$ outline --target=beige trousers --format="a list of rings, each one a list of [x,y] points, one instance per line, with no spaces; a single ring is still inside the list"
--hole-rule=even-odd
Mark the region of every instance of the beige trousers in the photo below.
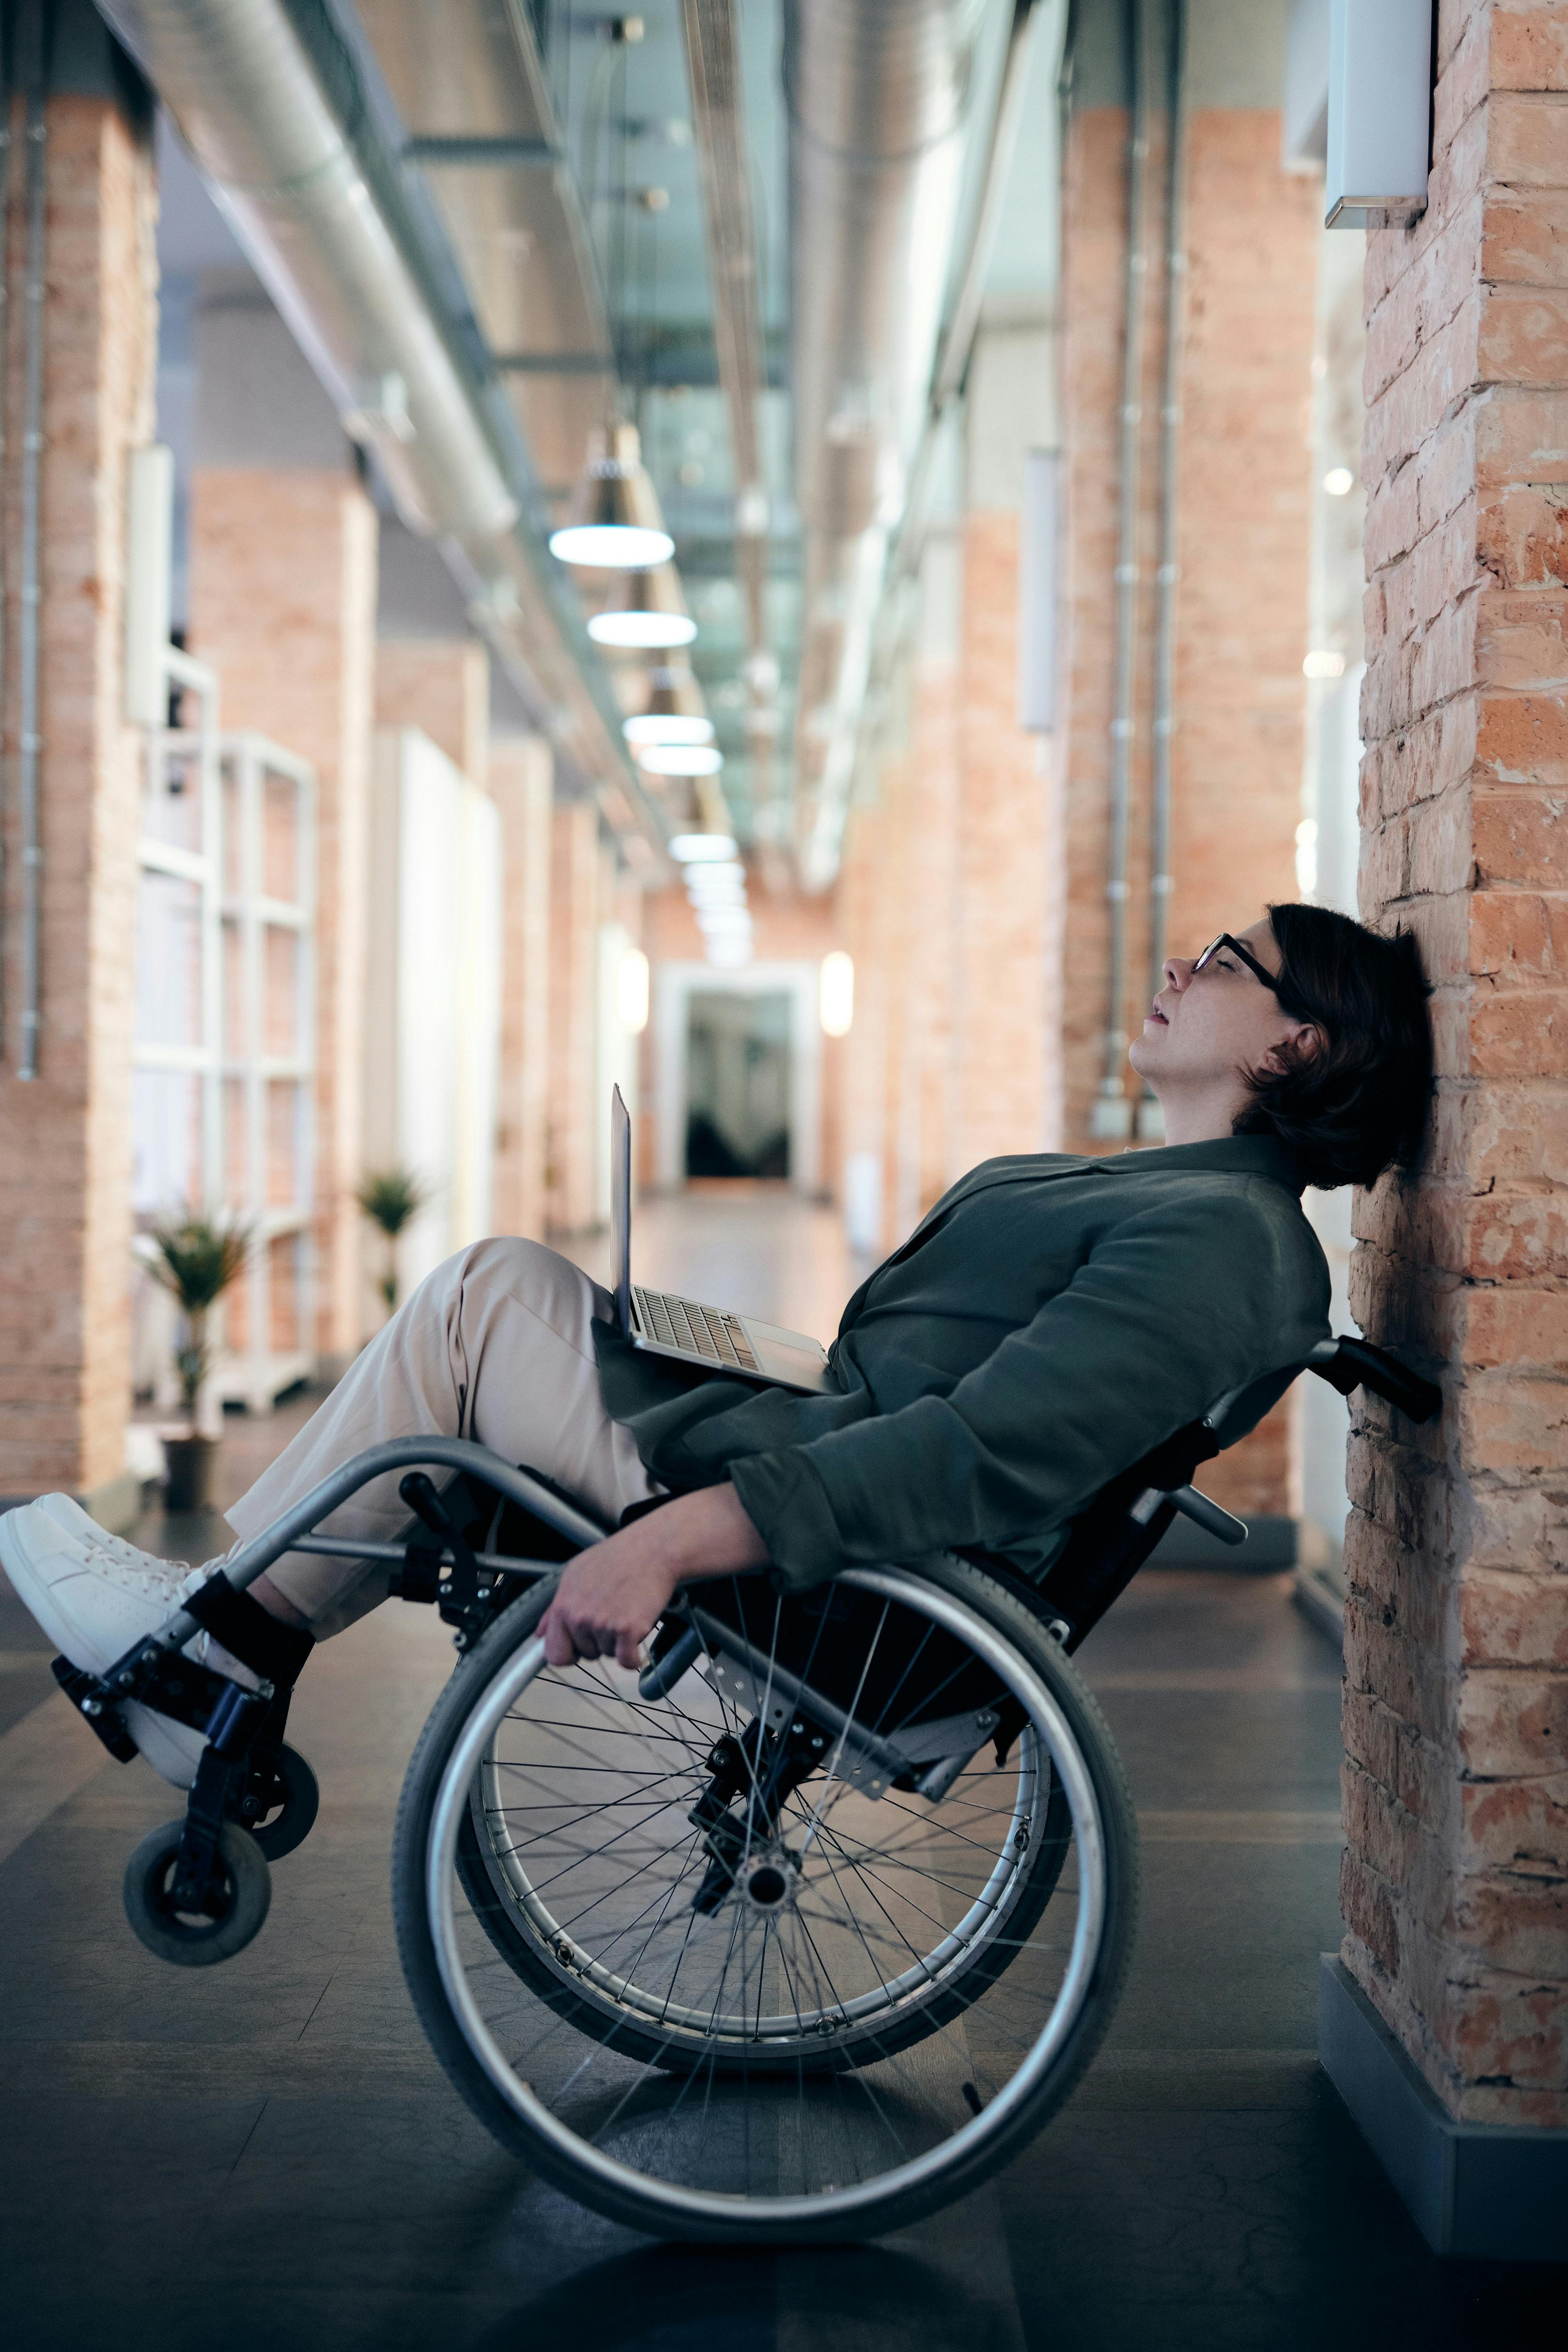
[[[610,1419],[602,1401],[591,1325],[613,1316],[611,1296],[573,1264],[539,1243],[496,1237],[474,1244],[436,1267],[364,1350],[302,1431],[226,1516],[241,1538],[248,1541],[352,1456],[395,1436],[437,1434],[471,1439],[552,1479],[612,1526],[625,1507],[657,1492],[628,1433]],[[268,1573],[320,1638],[341,1630],[386,1597],[388,1570],[382,1564],[286,1554]],[[319,1533],[381,1540],[398,1539],[410,1519],[396,1489],[402,1471],[374,1480],[322,1522]]]

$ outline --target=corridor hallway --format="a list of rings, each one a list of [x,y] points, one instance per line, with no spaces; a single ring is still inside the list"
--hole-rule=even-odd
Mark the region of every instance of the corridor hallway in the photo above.
[[[5,2316],[9,2352],[104,2341],[125,2352],[518,2351],[560,2339],[616,2352],[938,2352],[960,2346],[1306,2351],[1354,2326],[1439,2352],[1506,2344],[1532,2305],[1538,2275],[1432,2258],[1319,2067],[1314,2040],[1317,1954],[1338,1942],[1340,1669],[1331,1643],[1292,1606],[1285,1575],[1146,1570],[1081,1655],[1127,1765],[1142,1822],[1145,1910],[1131,1982],[1107,2045],[1068,2107],[994,2184],[910,2233],[857,2250],[749,2254],[653,2246],[580,2210],[529,2177],[468,2115],[437,2067],[408,2002],[394,1943],[386,1883],[394,1815],[407,1757],[453,1660],[431,1614],[393,1603],[315,1654],[290,1728],[321,1778],[322,1812],[306,1845],[276,1870],[271,1914],[258,1942],[220,1969],[165,1969],[132,1939],[120,1906],[126,1853],[174,1805],[145,1767],[111,1764],[52,1693],[45,1643],[8,1591],[0,1600],[0,2074],[6,2135]],[[638,1274],[827,1335],[858,1272],[832,1214],[778,1191],[713,1188],[646,1204],[635,1228]],[[296,1402],[269,1421],[230,1421],[231,1495],[305,1416]],[[136,1538],[170,1556],[204,1557],[226,1544],[223,1523],[154,1516]],[[602,1274],[605,1245],[590,1239],[582,1259]]]

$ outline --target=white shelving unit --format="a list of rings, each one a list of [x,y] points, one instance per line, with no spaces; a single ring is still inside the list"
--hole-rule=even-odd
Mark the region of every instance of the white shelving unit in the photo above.
[[[148,729],[142,830],[133,1072],[134,1207],[143,1222],[189,1204],[233,1213],[257,1238],[239,1295],[219,1315],[215,1366],[205,1401],[209,1417],[232,1400],[260,1412],[314,1367],[312,1221],[316,787],[310,766],[258,734],[219,732],[216,675],[172,646],[163,652],[165,679],[197,713],[195,726]]]

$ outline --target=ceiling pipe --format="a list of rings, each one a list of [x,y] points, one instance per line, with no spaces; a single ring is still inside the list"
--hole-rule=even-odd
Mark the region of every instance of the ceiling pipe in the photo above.
[[[880,712],[886,708],[888,686],[917,610],[899,592],[918,569],[927,537],[931,491],[942,427],[965,385],[979,325],[984,291],[1022,122],[1032,37],[1046,14],[1036,0],[1015,0],[983,171],[980,198],[974,210],[953,300],[934,369],[922,436],[910,471],[906,508],[890,557],[889,575],[879,611],[868,689],[862,709],[856,763],[873,756]]]
[[[959,215],[966,101],[984,0],[793,0],[786,16],[784,67],[790,121],[795,483],[803,530],[804,602],[798,753],[801,790],[798,854],[806,887],[824,888],[837,872],[890,536],[902,517],[928,410],[950,252]]]
[[[526,667],[551,711],[551,738],[592,782],[628,801],[649,844],[662,854],[666,831],[619,744],[619,714],[605,675],[498,458],[475,387],[456,360],[417,272],[336,104],[342,74],[319,69],[283,0],[102,0],[103,12],[160,93],[247,254],[354,439],[374,449],[400,512],[412,529],[449,541],[476,583],[476,620],[494,646]]]
[[[767,382],[758,257],[744,112],[739,26],[734,0],[683,0],[683,17],[696,149],[700,176],[720,383],[725,398],[735,483],[734,569],[745,608],[748,651],[746,679],[750,697],[748,746],[752,781],[753,826],[768,838],[773,835],[771,734],[765,730],[774,701],[767,682],[777,671],[768,661],[766,589],[769,567],[768,508],[759,432],[759,403]]]

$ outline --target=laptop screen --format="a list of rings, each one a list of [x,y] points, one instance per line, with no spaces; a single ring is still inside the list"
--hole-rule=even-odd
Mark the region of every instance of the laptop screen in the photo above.
[[[612,1243],[616,1326],[625,1338],[632,1335],[630,1266],[631,1157],[632,1131],[630,1117],[617,1084],[613,1087],[610,1122]]]

